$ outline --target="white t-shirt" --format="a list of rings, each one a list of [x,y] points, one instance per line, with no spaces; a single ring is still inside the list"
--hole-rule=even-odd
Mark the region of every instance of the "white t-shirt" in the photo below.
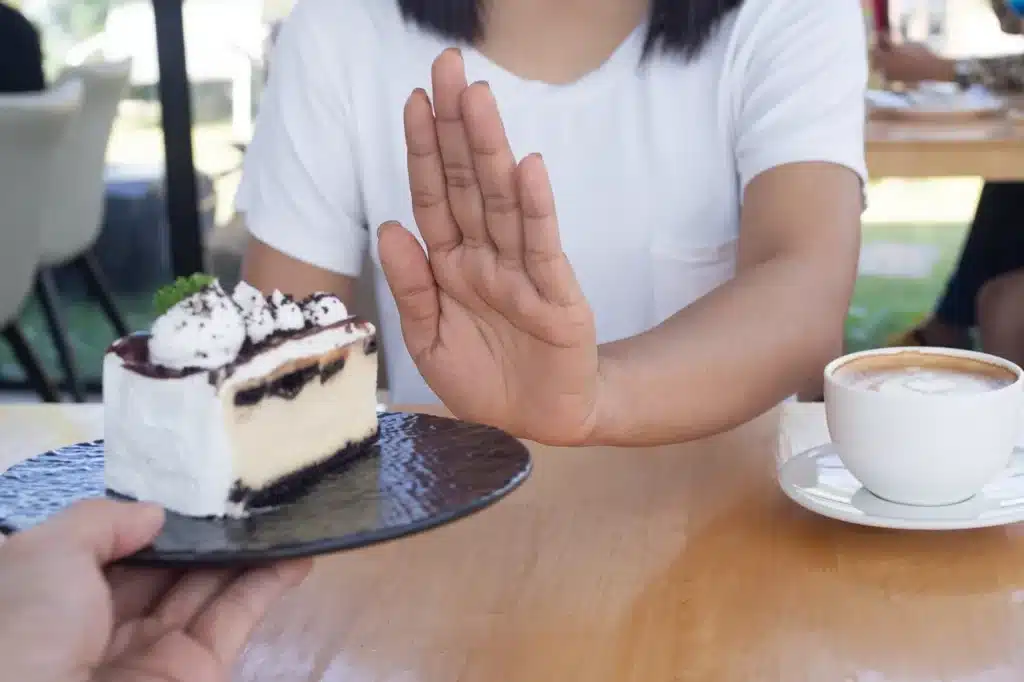
[[[519,79],[468,46],[462,46],[469,81],[488,80],[496,97],[515,155],[542,152],[550,173],[564,248],[594,311],[600,343],[633,336],[649,329],[734,276],[742,192],[749,181],[767,169],[790,162],[821,161],[845,165],[865,178],[864,148],[866,41],[860,0],[749,0],[725,20],[697,61],[662,55],[640,62],[646,26],[639,27],[598,70],[567,86]],[[381,331],[392,400],[401,403],[435,402],[404,346],[395,304],[380,269],[376,246],[376,226],[393,218],[414,231],[403,132],[403,105],[414,87],[430,88],[430,63],[451,42],[402,21],[395,0],[301,0],[280,33],[237,203],[253,235],[282,253],[331,271],[356,277],[368,246],[373,256]]]

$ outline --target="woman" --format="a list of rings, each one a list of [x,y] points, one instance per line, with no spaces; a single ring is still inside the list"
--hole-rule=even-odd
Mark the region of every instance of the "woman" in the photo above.
[[[348,301],[367,245],[386,277],[376,277],[392,401],[399,403],[443,402],[457,416],[502,427],[522,437],[549,443],[648,445],[701,437],[747,421],[797,390],[841,348],[843,322],[855,279],[864,175],[863,138],[866,44],[859,0],[575,0],[302,0],[283,28],[238,199],[253,239],[246,255],[243,277],[265,290],[277,287],[298,296],[329,289]]]
[[[1024,202],[1024,184],[1016,182],[987,182],[982,191],[977,209],[958,263],[932,315],[918,326],[892,340],[895,345],[943,346],[969,348],[974,344],[970,333],[978,324],[977,302],[981,289],[988,281],[1024,266],[1024,230],[1021,225]],[[922,45],[899,45],[882,43],[873,52],[873,62],[889,80],[913,83],[924,81],[957,82],[963,86],[982,85],[1001,93],[1024,93],[1024,54],[980,59],[948,59],[935,54]],[[991,0],[1004,32],[1020,34],[1022,25],[1021,19],[1007,8],[1005,0]]]

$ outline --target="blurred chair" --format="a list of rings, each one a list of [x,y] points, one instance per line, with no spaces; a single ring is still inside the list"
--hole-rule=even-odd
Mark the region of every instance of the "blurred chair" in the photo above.
[[[40,262],[40,236],[44,208],[55,201],[50,182],[51,174],[61,148],[80,111],[84,89],[81,81],[69,80],[43,93],[27,95],[0,95],[0,328],[32,386],[45,402],[60,402],[59,392],[47,377],[39,360],[18,325],[18,319]]]
[[[70,265],[82,273],[89,294],[97,300],[118,337],[128,334],[127,324],[115,304],[112,292],[92,250],[102,228],[105,190],[104,176],[106,151],[120,103],[128,87],[131,68],[130,59],[120,62],[92,63],[68,69],[61,75],[61,81],[78,80],[84,86],[84,95],[81,111],[59,149],[49,186],[52,198],[44,207],[41,236],[40,266],[36,279],[36,294],[43,308],[65,377],[69,392],[76,402],[84,402],[84,394],[54,274],[57,266]]]

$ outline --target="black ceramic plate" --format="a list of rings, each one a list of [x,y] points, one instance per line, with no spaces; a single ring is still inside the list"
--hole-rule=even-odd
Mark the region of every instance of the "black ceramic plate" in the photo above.
[[[365,546],[425,530],[470,514],[503,497],[525,480],[531,468],[529,453],[519,441],[496,429],[428,415],[397,413],[380,414],[380,436],[369,455],[327,476],[296,502],[259,512],[245,519],[197,519],[169,513],[164,528],[152,546],[130,558],[129,562],[155,565],[241,564],[328,553]],[[77,500],[105,496],[102,440],[65,447],[38,456],[9,469],[0,479],[0,529],[10,533],[30,527]]]

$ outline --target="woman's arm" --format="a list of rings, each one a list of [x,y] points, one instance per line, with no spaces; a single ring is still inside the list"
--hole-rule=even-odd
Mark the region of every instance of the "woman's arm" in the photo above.
[[[843,324],[855,280],[860,237],[861,186],[856,173],[835,164],[797,163],[766,171],[749,185],[743,211],[739,269],[736,278],[647,333],[600,347],[604,397],[591,441],[595,443],[636,446],[699,438],[733,427],[772,407],[785,396],[793,393],[842,350]]]
[[[741,424],[807,386],[829,360],[842,353],[844,322],[856,277],[864,180],[864,93],[867,78],[866,47],[856,3],[844,1],[793,0],[772,4],[750,26],[736,25],[746,48],[729,68],[736,94],[735,153],[743,194],[736,277],[649,332],[601,348],[602,399],[592,441],[609,444],[650,445],[702,437]]]
[[[297,298],[301,298],[317,292],[327,292],[335,294],[351,309],[354,305],[355,289],[355,278],[320,268],[294,258],[250,236],[243,259],[242,278],[248,283],[266,293],[278,289]]]
[[[396,223],[386,223],[379,232],[380,260],[397,304],[407,348],[424,378],[449,409],[460,418],[497,426],[523,438],[559,445],[595,444],[652,445],[698,438],[747,421],[796,390],[839,349],[857,262],[864,165],[866,42],[857,0],[761,0],[747,3],[732,22],[726,61],[719,65],[718,122],[695,135],[726,131],[735,167],[734,178],[742,204],[737,277],[654,329],[624,341],[597,347],[594,317],[561,245],[553,192],[542,157],[532,153],[517,164],[487,84],[468,85],[459,54],[448,50],[433,64],[433,97],[415,91],[405,107],[405,122],[414,213],[427,253],[413,234]]]
[[[281,29],[274,54],[274,68],[262,101],[253,140],[246,155],[243,177],[236,203],[251,236],[245,254],[242,277],[264,292],[276,289],[300,297],[318,291],[330,291],[352,306],[354,295],[354,282],[360,271],[369,239],[359,189],[359,171],[347,91],[350,70],[357,66],[354,43],[346,32],[358,30],[358,14],[345,3],[304,2],[295,9]]]

